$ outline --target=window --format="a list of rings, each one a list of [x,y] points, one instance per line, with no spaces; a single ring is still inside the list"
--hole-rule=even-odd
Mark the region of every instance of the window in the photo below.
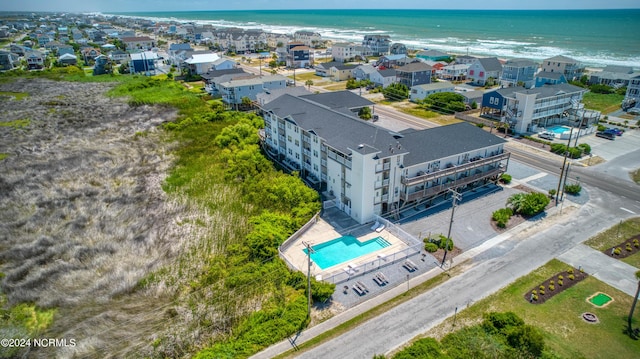
[[[292,142],[292,137],[290,136],[287,137],[288,141],[288,142]]]
[[[299,127],[296,126],[294,129],[294,132],[297,133],[299,132]]]
[[[287,123],[287,128],[290,129],[291,129],[291,124],[289,123]]]
[[[469,75],[472,76],[474,75],[474,70],[472,69],[470,70],[469,71]]]
[[[482,77],[480,78],[484,77],[484,72],[482,71],[479,72],[479,77]]]
[[[291,149],[288,149],[289,156],[290,155],[294,154],[293,153]]]
[[[301,154],[297,153],[295,154],[295,158],[299,160],[300,159],[300,155]]]
[[[313,155],[314,157],[318,157],[318,153],[317,150],[313,150]]]
[[[298,146],[299,146],[299,140],[295,140],[295,145]]]

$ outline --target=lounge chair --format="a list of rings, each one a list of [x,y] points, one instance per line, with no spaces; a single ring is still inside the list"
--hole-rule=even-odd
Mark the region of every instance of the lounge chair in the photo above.
[[[407,262],[415,269],[413,270],[417,270],[418,268],[416,264],[409,259],[407,259]]]
[[[377,272],[376,275],[376,277],[385,283],[388,283],[389,282],[385,275],[381,272]]]
[[[382,232],[382,230],[384,230],[386,226],[383,224],[381,225],[377,228],[374,230],[378,233]]]
[[[371,228],[371,230],[376,230],[380,225],[380,224],[377,220]]]
[[[357,281],[356,283],[363,291],[368,292],[369,292],[369,291],[365,284],[360,281]]]
[[[408,260],[407,260],[403,263],[403,267],[409,271],[410,272],[412,272],[416,270],[417,268],[413,263]]]
[[[373,280],[377,285],[381,286],[385,285],[384,281],[383,281],[377,276],[375,276],[374,275]]]
[[[352,287],[355,292],[359,295],[361,296],[365,294],[367,294],[356,284],[355,283]]]

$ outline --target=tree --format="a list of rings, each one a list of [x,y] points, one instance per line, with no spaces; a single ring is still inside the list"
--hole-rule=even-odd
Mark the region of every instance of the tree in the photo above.
[[[394,83],[382,90],[383,94],[386,99],[392,101],[401,101],[407,99],[409,95],[409,90],[407,86],[403,84],[399,83]]]
[[[309,86],[308,87],[308,90],[310,90],[310,85],[311,87],[314,83],[313,80],[309,79],[305,81],[305,85]]]
[[[434,111],[443,113],[452,114],[456,112],[464,111],[466,109],[465,98],[461,95],[456,93],[448,92],[444,92],[440,93],[436,93],[430,95],[419,103],[426,108]]]
[[[631,337],[635,339],[636,339],[636,335],[632,327],[632,320],[635,309],[640,293],[640,271],[638,271],[634,274],[636,275],[636,279],[638,279],[638,286],[631,308],[628,319],[628,332]]]

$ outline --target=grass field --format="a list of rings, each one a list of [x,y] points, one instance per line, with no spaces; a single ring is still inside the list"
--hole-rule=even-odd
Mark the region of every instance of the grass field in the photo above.
[[[29,96],[29,94],[25,92],[14,92],[0,91],[0,97],[4,96],[7,97],[12,97],[16,100],[21,100]]]
[[[626,221],[622,221],[608,229],[589,239],[584,244],[600,251],[603,251],[623,242],[640,233],[640,218],[633,218]]]
[[[586,108],[595,110],[600,111],[604,114],[610,113],[620,109],[622,101],[624,97],[623,95],[613,94],[601,94],[590,92],[584,94],[583,102]]]
[[[542,304],[537,305],[528,303],[523,297],[526,292],[553,275],[569,268],[565,263],[553,260],[528,275],[517,280],[511,285],[463,310],[457,314],[455,329],[480,323],[483,313],[512,311],[525,320],[527,324],[534,325],[543,331],[547,348],[552,352],[563,358],[636,358],[640,352],[640,341],[630,339],[624,332],[627,318],[633,298],[592,277],[586,279]],[[454,330],[453,318],[449,318],[440,325],[426,333],[425,336],[440,338]],[[605,307],[599,308],[587,302],[587,298],[597,292],[604,292],[615,300]],[[585,312],[595,313],[600,321],[596,324],[589,324],[583,321],[580,315]],[[640,312],[636,311],[634,318],[635,327],[640,320]]]

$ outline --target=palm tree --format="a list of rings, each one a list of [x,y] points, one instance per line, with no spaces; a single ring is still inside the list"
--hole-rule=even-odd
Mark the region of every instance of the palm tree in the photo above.
[[[306,80],[305,85],[309,86],[308,87],[308,90],[310,90],[310,86],[312,86],[314,84],[312,80],[310,79],[308,80]]]
[[[638,271],[634,274],[636,275],[636,279],[638,279],[638,286],[632,305],[629,315],[628,320],[628,332],[631,337],[635,339],[635,334],[632,327],[632,319],[635,309],[640,293],[640,271]]]

